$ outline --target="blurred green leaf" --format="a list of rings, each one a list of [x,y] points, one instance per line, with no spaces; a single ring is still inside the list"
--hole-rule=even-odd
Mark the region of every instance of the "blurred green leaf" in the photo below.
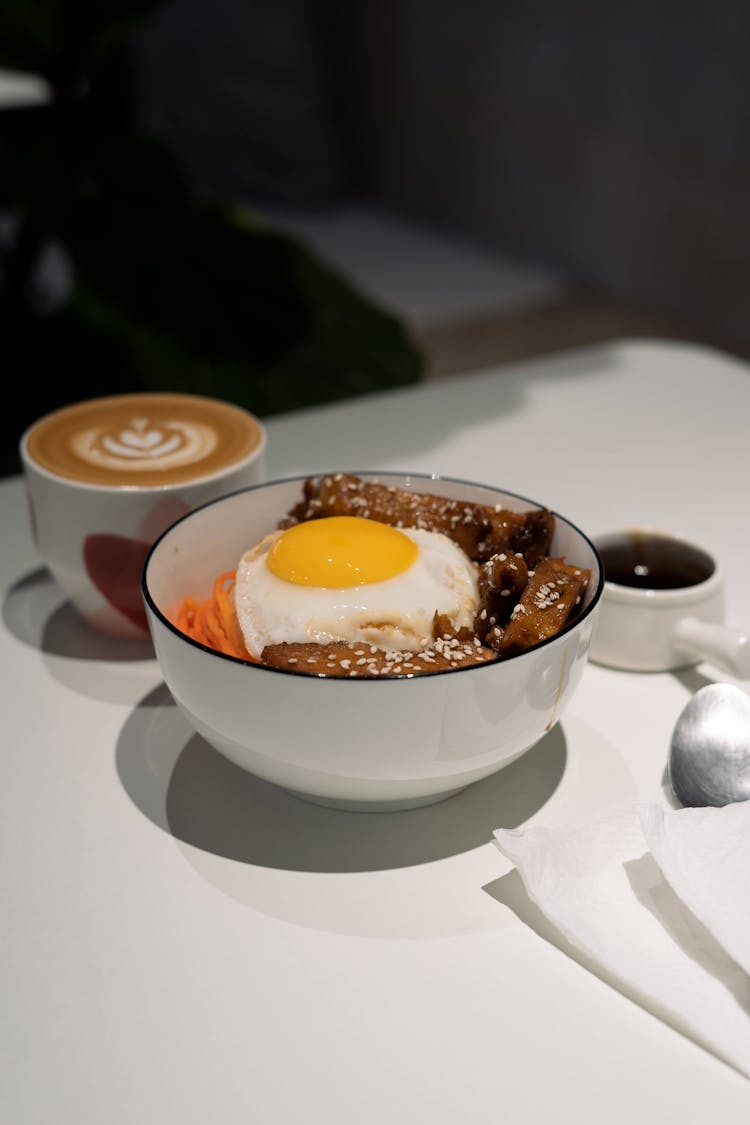
[[[126,343],[135,380],[152,389],[187,389],[194,393],[219,394],[264,415],[416,382],[421,374],[421,356],[409,340],[400,321],[361,296],[299,243],[269,231],[237,228],[226,216],[220,221],[253,251],[235,258],[222,254],[222,237],[215,236],[222,223],[212,223],[211,237],[201,244],[207,276],[217,267],[223,270],[224,296],[233,282],[240,286],[249,260],[257,267],[267,254],[267,270],[250,277],[235,306],[227,310],[226,335],[218,331],[224,314],[211,308],[176,332],[174,316],[189,318],[193,283],[173,287],[161,307],[119,290],[117,299],[105,300],[103,284],[92,285],[80,278],[75,304],[76,315],[100,334],[113,333]],[[259,300],[250,300],[260,275],[269,287]],[[270,288],[270,276],[276,277],[276,288]]]
[[[167,6],[168,0],[3,0],[0,4],[0,66],[41,75],[54,81],[73,66],[79,68],[88,66],[98,57],[125,41],[157,11]]]
[[[85,296],[89,307],[117,309],[117,316],[158,334],[175,336],[190,353],[247,364],[255,370],[285,354],[307,331],[312,314],[290,268],[293,248],[286,239],[270,234],[238,231],[213,209],[196,207],[179,213],[121,212],[92,216],[76,231],[75,248],[76,278],[80,301]]]
[[[50,0],[2,0],[0,7],[0,66],[8,69],[40,74],[46,74],[46,67],[54,56],[59,34],[59,4]]]

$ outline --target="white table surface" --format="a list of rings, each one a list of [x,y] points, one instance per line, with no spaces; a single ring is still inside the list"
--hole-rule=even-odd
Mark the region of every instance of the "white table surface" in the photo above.
[[[0,635],[4,729],[0,794],[0,1038],[4,1071],[0,1117],[11,1125],[162,1125],[423,1122],[701,1123],[750,1122],[750,1081],[607,984],[563,949],[525,898],[518,876],[491,841],[495,827],[577,822],[632,796],[661,801],[666,748],[676,714],[694,689],[719,676],[705,665],[681,674],[627,674],[589,665],[569,710],[555,729],[517,763],[438,806],[396,814],[345,814],[301,802],[233,767],[194,735],[172,705],[148,645],[109,642],[85,633],[41,566],[31,543],[20,479],[1,483],[3,608]],[[748,516],[750,367],[711,351],[659,342],[631,340],[269,420],[269,476],[366,467],[437,472],[506,487],[562,511],[591,535],[622,525],[660,525],[709,542],[727,566],[729,621],[750,623],[750,520]]]

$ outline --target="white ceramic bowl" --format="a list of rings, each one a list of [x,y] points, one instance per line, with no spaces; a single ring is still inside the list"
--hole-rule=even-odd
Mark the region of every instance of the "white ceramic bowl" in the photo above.
[[[561,718],[583,674],[603,583],[597,550],[584,534],[558,513],[551,554],[593,571],[580,614],[563,632],[529,651],[503,661],[435,674],[363,679],[318,676],[269,668],[217,653],[182,635],[168,619],[183,596],[208,597],[217,574],[234,568],[244,551],[272,529],[300,498],[304,476],[261,484],[208,503],[175,523],[154,544],[144,566],[142,588],[157,659],[172,697],[193,728],[228,759],[258,776],[319,804],[372,810],[408,808],[437,801],[501,769],[536,743]],[[499,489],[433,475],[360,472],[356,475],[405,489],[525,511],[542,505]]]

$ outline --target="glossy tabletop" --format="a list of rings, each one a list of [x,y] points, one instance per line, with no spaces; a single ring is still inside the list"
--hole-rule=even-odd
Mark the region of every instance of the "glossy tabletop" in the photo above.
[[[526,898],[519,876],[492,842],[496,827],[575,824],[634,797],[665,803],[664,768],[672,723],[692,691],[720,675],[706,664],[680,673],[628,674],[590,664],[567,714],[543,740],[505,770],[438,805],[402,813],[347,813],[309,805],[240,771],[193,734],[170,700],[149,645],[96,638],[81,626],[41,565],[32,546],[21,481],[1,483],[3,608],[0,638],[3,729],[0,798],[0,1032],[4,1073],[1,1117],[14,1125],[192,1125],[245,1123],[522,1122],[745,1124],[750,1120],[750,1081],[602,980],[570,951]],[[750,624],[750,441],[750,367],[718,353],[664,342],[630,340],[269,419],[269,477],[342,469],[413,470],[462,477],[515,491],[563,513],[591,536],[622,526],[661,527],[710,544],[725,565],[729,623]]]

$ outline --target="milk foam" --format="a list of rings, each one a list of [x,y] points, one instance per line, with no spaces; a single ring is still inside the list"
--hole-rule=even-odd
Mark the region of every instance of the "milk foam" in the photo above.
[[[204,396],[164,392],[146,392],[89,399],[55,410],[32,425],[22,440],[22,456],[44,470],[68,480],[114,488],[161,488],[180,485],[233,470],[249,458],[262,459],[265,436],[262,424],[248,411],[227,402]]]
[[[83,461],[93,466],[126,472],[136,470],[161,472],[187,465],[210,455],[218,445],[218,435],[212,427],[199,422],[169,421],[155,422],[144,416],[132,418],[123,428],[94,426],[73,435],[70,440],[71,450]]]

